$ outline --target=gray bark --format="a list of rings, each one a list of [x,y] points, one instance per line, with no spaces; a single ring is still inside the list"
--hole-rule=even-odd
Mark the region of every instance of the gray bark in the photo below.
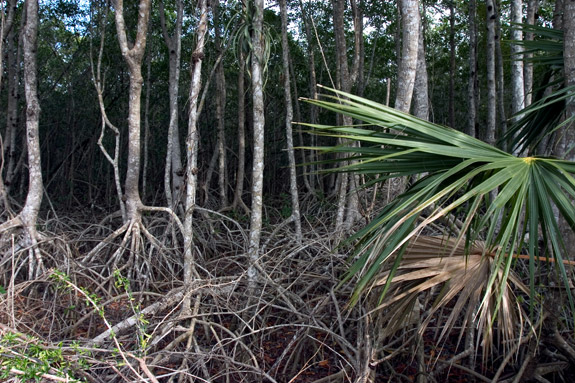
[[[244,75],[245,71],[245,57],[240,48],[239,58],[238,81],[238,162],[236,176],[236,184],[234,194],[234,199],[232,204],[232,208],[235,209],[239,206],[243,209],[246,214],[249,214],[249,209],[245,204],[242,198],[244,188],[245,166],[245,79]]]
[[[521,53],[523,50],[521,46],[517,44],[511,44],[512,59],[511,66],[511,90],[512,94],[511,109],[512,115],[515,115],[525,108],[525,94],[524,79],[523,56]],[[517,24],[522,22],[522,0],[513,0],[511,3],[511,22]],[[511,28],[511,40],[520,41],[523,39],[523,34],[519,27],[512,25]]]
[[[416,117],[426,120],[429,120],[429,90],[428,77],[425,53],[425,44],[424,23],[420,21],[420,28],[418,40],[418,49],[417,66],[414,90],[413,99],[413,110]]]
[[[347,59],[347,45],[345,40],[344,21],[345,0],[333,0],[334,26],[336,49],[336,81],[340,89],[348,93],[351,89],[351,83],[349,77],[349,71]],[[341,172],[338,176],[338,185],[339,189],[338,196],[338,207],[336,216],[335,231],[339,233],[343,228],[345,218],[346,206],[348,191],[349,175]],[[347,116],[343,116],[343,125],[352,125],[352,119]]]
[[[469,43],[470,47],[469,54],[469,69],[468,92],[468,106],[469,110],[468,115],[468,122],[466,128],[465,133],[473,137],[477,136],[476,127],[477,124],[478,96],[477,53],[477,32],[476,19],[477,15],[476,4],[476,0],[469,0],[469,14],[468,18],[469,22]]]
[[[564,50],[563,54],[564,60],[564,74],[567,88],[575,86],[575,1],[565,1],[564,6],[563,20],[564,40]],[[575,122],[572,120],[568,125],[562,128],[561,136],[562,136],[561,154],[563,159],[571,161],[575,161]],[[562,218],[560,221],[562,236],[564,240],[569,258],[572,259],[575,257],[575,237],[574,228],[570,228],[567,222]],[[575,119],[575,95],[572,94],[566,101],[566,119]]]
[[[218,176],[219,198],[220,209],[226,208],[228,204],[227,195],[226,159],[225,117],[226,97],[226,89],[224,67],[221,59],[216,68],[216,112],[218,139],[217,147],[218,157]],[[218,5],[216,4],[212,6],[214,15],[215,31],[215,43],[220,56],[223,52],[223,47],[220,34],[220,25]]]
[[[200,15],[196,32],[197,38],[196,46],[192,54],[191,61],[191,81],[189,95],[188,132],[186,143],[186,154],[187,158],[186,171],[186,196],[184,228],[184,282],[185,286],[190,286],[194,277],[194,264],[193,221],[193,214],[196,203],[198,166],[197,162],[198,150],[198,101],[200,93],[201,83],[201,73],[202,63],[204,56],[205,37],[207,30],[207,0],[199,0],[198,5]],[[187,313],[190,309],[190,300],[186,299],[183,305],[182,312]]]
[[[563,0],[555,0],[555,5],[552,24],[554,29],[563,29],[563,14],[565,1]]]
[[[0,39],[0,57],[4,57],[4,42],[6,39],[8,46],[7,58],[8,90],[7,123],[4,136],[0,135],[0,153],[6,161],[7,158],[8,166],[3,162],[0,171],[0,203],[4,210],[12,219],[12,211],[9,200],[11,182],[15,165],[15,146],[17,113],[16,104],[17,100],[14,95],[18,93],[18,87],[16,82],[18,71],[15,64],[15,56],[16,58],[14,43],[15,34],[13,24],[16,4],[16,0],[9,0],[1,11],[2,15]],[[0,58],[0,90],[2,83],[2,78],[4,71],[4,61]],[[6,171],[6,183],[4,176],[3,171]]]
[[[150,107],[151,81],[151,61],[152,55],[148,54],[146,58],[146,77],[145,88],[146,90],[145,95],[144,118],[144,148],[142,172],[142,198],[144,202],[146,200],[147,182],[148,169],[149,157],[149,140],[150,136],[149,115]]]
[[[485,141],[490,144],[495,144],[496,119],[496,86],[495,63],[495,44],[496,34],[495,29],[496,25],[495,21],[497,16],[495,12],[494,1],[492,0],[487,0],[487,11],[486,15],[487,31],[487,50],[486,54],[487,66],[487,120],[485,137]]]
[[[334,16],[334,26],[336,45],[337,64],[336,68],[337,76],[337,82],[341,90],[349,93],[358,77],[358,72],[364,69],[359,66],[362,54],[361,49],[360,39],[363,33],[362,31],[361,14],[354,0],[352,0],[352,6],[354,9],[354,38],[355,42],[352,69],[350,73],[347,56],[347,47],[344,28],[344,18],[345,0],[333,0]],[[339,232],[343,229],[348,230],[360,216],[358,211],[359,203],[357,192],[354,189],[359,185],[355,175],[341,173],[339,177],[338,207],[336,216],[335,231]],[[351,118],[347,116],[343,116],[343,125],[351,125],[353,122]]]
[[[102,60],[104,52],[106,29],[106,22],[109,8],[106,7],[106,12],[104,12],[101,18],[100,39],[100,44],[98,50],[98,56],[96,66],[94,63],[92,55],[90,57],[90,63],[93,83],[95,87],[101,115],[101,132],[98,141],[98,145],[101,151],[113,168],[114,181],[123,221],[126,222],[127,218],[125,203],[122,197],[122,190],[120,178],[119,160],[120,156],[120,134],[119,130],[109,119],[106,112],[103,95],[104,91],[104,82],[101,69]],[[114,153],[112,157],[104,145],[103,141],[107,128],[111,130],[115,139]]]
[[[496,60],[496,80],[497,102],[497,107],[499,115],[500,135],[503,136],[507,130],[507,118],[505,100],[505,83],[504,74],[503,55],[501,45],[501,35],[502,31],[499,8],[499,1],[494,1],[496,19],[495,20],[495,38]]]
[[[279,0],[282,26],[282,57],[284,76],[284,97],[286,109],[286,114],[285,118],[286,130],[287,149],[290,177],[290,191],[292,206],[292,213],[290,218],[294,221],[296,232],[296,242],[302,243],[302,234],[300,216],[299,196],[297,182],[296,165],[294,152],[292,124],[293,118],[293,109],[291,91],[290,60],[287,27],[288,25],[286,0]]]
[[[18,64],[21,59],[21,43],[17,49],[15,42],[16,35],[16,31],[11,29],[6,39],[7,43],[7,74],[8,94],[6,118],[6,129],[3,143],[4,147],[4,157],[6,162],[5,169],[5,192],[7,197],[10,193],[16,176],[17,163],[18,161],[17,150],[18,122],[18,100],[20,92],[19,84],[20,78],[20,67]]]
[[[303,20],[307,43],[307,52],[309,72],[309,97],[314,99],[317,98],[317,81],[315,69],[315,52],[314,47],[316,46],[314,37],[311,31],[311,22],[308,16],[301,0],[300,1],[300,8]],[[308,177],[308,176],[304,174],[304,183],[308,191],[308,192],[314,193],[315,183],[315,176]],[[316,106],[309,104],[309,120],[311,124],[317,123],[318,110]],[[308,162],[313,163],[316,159],[314,151],[309,151],[309,156],[306,160],[305,151],[301,150],[302,163]],[[308,173],[315,174],[316,168],[315,164],[308,167],[304,167],[304,173]],[[312,134],[310,146],[314,146],[316,138]],[[303,140],[300,145],[304,145]]]
[[[524,84],[525,106],[526,107],[530,105],[532,101],[533,79],[533,64],[527,60],[524,63]],[[526,21],[525,19],[526,24],[533,25],[535,24],[535,15],[537,11],[538,7],[538,0],[528,0]],[[529,41],[533,40],[533,32],[526,32],[523,40]],[[524,54],[525,59],[528,59],[532,57],[532,53],[527,53],[529,54]]]
[[[263,192],[264,154],[264,131],[265,123],[264,106],[263,83],[264,52],[263,39],[263,22],[264,0],[254,0],[253,9],[253,30],[251,38],[252,45],[251,68],[251,77],[253,112],[253,150],[252,183],[251,195],[252,199],[248,254],[250,265],[248,269],[248,276],[250,283],[256,282],[257,274],[257,266],[259,256],[262,222]]]
[[[170,116],[168,133],[166,160],[164,179],[164,186],[168,207],[175,209],[181,200],[184,182],[179,133],[178,115],[179,109],[178,101],[181,58],[181,40],[183,13],[183,0],[177,0],[176,5],[176,17],[173,35],[169,35],[166,25],[163,1],[159,2],[160,10],[160,20],[164,39],[169,52],[169,104]]]
[[[455,52],[456,48],[455,43],[455,7],[453,1],[450,1],[449,5],[450,11],[450,38],[449,36],[450,44],[450,65],[449,74],[450,72],[449,81],[449,100],[448,104],[449,114],[449,125],[451,128],[455,128],[455,73],[456,69]]]
[[[402,42],[401,57],[398,66],[398,70],[397,91],[395,103],[395,108],[409,114],[411,104],[417,68],[417,56],[419,40],[419,27],[420,21],[418,4],[417,0],[399,0],[401,12],[402,28]]]
[[[30,255],[29,275],[30,279],[39,275],[42,269],[42,259],[37,248],[37,237],[36,226],[43,195],[43,187],[39,133],[40,108],[37,87],[37,48],[38,26],[38,0],[27,0],[25,4],[26,20],[24,27],[24,85],[26,100],[26,138],[28,158],[28,191],[25,204],[19,216],[26,231],[25,240],[33,249],[34,256]]]
[[[7,0],[6,5],[0,10],[1,14],[0,33],[0,54],[4,55],[3,45],[4,41],[9,33],[12,29],[16,7],[17,0]],[[4,73],[3,60],[0,60],[0,88],[1,90],[2,78]]]
[[[118,39],[123,57],[128,65],[130,74],[128,122],[128,159],[125,182],[126,211],[128,220],[139,220],[141,216],[140,210],[142,206],[139,191],[139,181],[141,157],[141,141],[140,137],[141,129],[141,95],[143,80],[141,66],[146,45],[148,22],[151,4],[151,0],[140,0],[139,7],[136,38],[133,44],[128,42],[126,27],[123,12],[123,0],[116,0],[116,10],[115,17]]]

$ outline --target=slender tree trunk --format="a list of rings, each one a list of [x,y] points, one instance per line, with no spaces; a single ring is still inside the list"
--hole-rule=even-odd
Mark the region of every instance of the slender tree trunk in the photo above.
[[[512,115],[515,115],[525,108],[524,79],[523,56],[521,53],[523,49],[519,44],[512,44],[511,47],[512,56],[511,69],[511,82],[512,94],[511,111]],[[518,41],[523,40],[523,34],[519,27],[512,24],[518,24],[522,22],[522,0],[513,0],[511,3],[511,40]]]
[[[176,17],[173,35],[170,36],[167,29],[163,1],[159,2],[160,10],[160,19],[164,40],[168,48],[169,54],[169,105],[170,115],[167,144],[166,161],[164,179],[164,187],[168,207],[175,210],[181,199],[184,184],[179,133],[178,117],[179,109],[178,101],[181,58],[181,40],[183,13],[183,0],[177,0],[176,5]]]
[[[8,44],[7,53],[8,97],[6,130],[4,136],[0,136],[0,153],[5,161],[7,159],[8,166],[4,161],[0,170],[0,205],[5,213],[9,213],[7,218],[13,218],[12,209],[9,200],[10,187],[15,163],[15,142],[17,123],[17,111],[16,104],[17,100],[14,95],[18,90],[18,86],[15,82],[18,71],[16,67],[15,60],[16,55],[14,46],[15,32],[13,26],[14,15],[16,6],[16,0],[8,0],[5,7],[2,11],[2,20],[0,40],[0,57],[4,57],[4,40]],[[0,90],[2,83],[2,78],[4,70],[3,63],[3,59],[0,59]],[[5,178],[3,172],[6,174],[6,183]]]
[[[317,98],[317,81],[315,67],[315,52],[314,47],[316,46],[314,37],[311,30],[311,22],[308,16],[302,1],[300,0],[300,7],[304,24],[307,44],[307,52],[309,72],[309,97],[314,99]],[[315,124],[317,122],[318,110],[315,105],[309,104],[309,120],[311,124]],[[308,192],[313,193],[315,188],[315,176],[309,176],[303,175]],[[316,161],[315,151],[309,151],[309,157],[307,160],[305,156],[305,151],[301,150],[302,159],[302,163],[308,162],[312,163]],[[316,174],[315,173],[317,169],[315,165],[310,165],[309,168],[304,168],[304,173]],[[313,134],[311,137],[311,145],[314,146],[316,138]],[[300,145],[305,145],[302,141]]]
[[[563,15],[565,0],[555,0],[555,5],[552,24],[554,29],[563,29]]]
[[[238,162],[236,176],[236,185],[234,193],[234,199],[232,205],[234,209],[240,206],[246,214],[250,213],[249,209],[245,204],[242,198],[243,197],[245,170],[245,96],[245,57],[242,50],[240,48],[239,58],[238,81]]]
[[[207,30],[207,0],[199,0],[197,5],[200,12],[196,35],[197,39],[196,46],[191,57],[191,81],[189,95],[188,132],[186,143],[186,154],[187,158],[186,171],[186,204],[184,226],[184,282],[185,286],[189,286],[193,279],[195,270],[194,265],[195,260],[193,251],[194,247],[193,240],[193,214],[196,203],[198,164],[198,142],[199,138],[198,129],[198,115],[197,111],[201,85],[201,73],[202,63],[204,56],[205,37]],[[183,303],[182,313],[187,314],[190,310],[190,300],[188,299]]]
[[[426,120],[429,120],[429,92],[428,77],[425,53],[425,40],[424,25],[423,20],[420,23],[418,47],[417,68],[415,81],[413,101],[414,105],[413,104],[414,115],[419,118]]]
[[[116,12],[115,16],[118,39],[122,54],[128,65],[130,72],[128,123],[128,159],[125,183],[125,191],[127,219],[133,221],[139,221],[141,217],[141,211],[142,204],[139,192],[139,181],[141,157],[140,149],[141,143],[140,135],[141,131],[141,94],[143,81],[141,66],[146,44],[148,21],[150,13],[151,0],[141,0],[139,4],[138,22],[136,38],[132,46],[128,43],[126,27],[123,12],[123,0],[116,0]]]
[[[501,136],[505,135],[507,128],[507,116],[505,106],[505,87],[504,74],[503,55],[501,45],[501,35],[502,31],[499,8],[500,8],[498,0],[494,1],[496,19],[495,32],[496,63],[496,75],[497,107],[499,115],[500,132]]]
[[[5,168],[5,192],[7,197],[10,193],[16,176],[17,161],[18,162],[17,150],[18,122],[18,99],[20,96],[19,84],[20,78],[20,67],[18,64],[21,58],[21,48],[15,45],[16,32],[12,28],[7,37],[7,73],[8,95],[6,116],[7,118],[4,146],[6,163]]]
[[[148,53],[146,60],[145,104],[144,109],[144,150],[142,172],[142,200],[146,202],[147,180],[148,171],[149,155],[149,148],[150,128],[149,123],[150,115],[149,110],[150,112],[151,78],[151,59],[152,55]]]
[[[449,111],[449,125],[451,128],[455,128],[455,75],[456,69],[455,52],[456,48],[455,43],[455,8],[454,1],[449,1],[450,17],[450,34],[449,38],[450,48],[450,65],[449,74],[450,72],[449,81],[449,101],[448,105]]]
[[[349,71],[347,59],[347,45],[345,40],[344,21],[345,0],[333,0],[334,26],[336,49],[336,81],[340,89],[346,92],[350,92],[351,88],[351,83],[349,77]],[[348,193],[349,175],[345,173],[339,173],[337,183],[339,188],[338,197],[338,204],[335,227],[335,232],[340,233],[344,227],[347,197]],[[347,116],[343,116],[343,125],[352,125],[352,119]]]
[[[9,33],[12,29],[16,7],[17,0],[7,0],[5,6],[0,9],[1,14],[0,37],[0,52],[3,58],[4,50],[4,41]],[[3,60],[0,60],[0,90],[2,83],[2,77],[4,73]],[[0,5],[3,5],[4,1]]]
[[[286,115],[285,119],[286,129],[287,151],[290,175],[290,191],[292,206],[292,213],[290,218],[294,221],[296,232],[296,242],[302,243],[302,234],[300,216],[299,196],[297,182],[296,165],[294,152],[292,124],[293,118],[293,109],[291,91],[290,60],[287,27],[288,23],[287,16],[287,9],[286,0],[279,0],[282,26],[282,57],[284,76],[284,97],[286,109]]]
[[[486,21],[487,25],[487,50],[486,54],[487,64],[487,120],[485,137],[485,141],[490,144],[495,144],[496,120],[497,120],[496,111],[496,89],[495,58],[495,46],[496,34],[495,30],[496,24],[496,13],[493,0],[487,0],[487,17]]]
[[[525,108],[525,94],[524,71],[522,49],[521,45],[517,44],[511,44],[512,59],[511,66],[511,99],[511,111],[514,121],[519,119],[518,113],[519,113]],[[513,0],[511,4],[511,20],[512,24],[511,29],[511,40],[516,41],[523,41],[523,34],[518,25],[514,25],[522,22],[522,0]]]
[[[525,61],[523,62],[524,68],[524,87],[525,103],[525,107],[529,106],[532,102],[533,80],[533,63],[529,62],[529,60],[533,55],[530,53],[525,53],[524,55]],[[531,25],[535,25],[535,15],[537,11],[538,7],[538,0],[528,0],[526,21],[526,24]],[[533,32],[526,32],[524,38],[525,41],[532,41],[534,37]]]
[[[299,95],[297,84],[297,78],[294,69],[293,60],[290,60],[290,74],[291,82],[293,85],[293,99],[297,101],[294,104],[294,116],[296,121],[302,121],[302,118],[300,104],[297,100],[299,100]],[[313,192],[310,182],[308,175],[309,170],[309,166],[305,165],[306,159],[306,155],[305,150],[299,150],[300,154],[301,164],[301,171],[299,176],[303,181],[305,188],[308,192]],[[298,134],[299,146],[305,146],[305,142],[303,136],[302,130],[298,128]]]
[[[127,223],[127,217],[125,203],[122,194],[122,190],[120,176],[119,157],[120,159],[120,131],[108,118],[104,102],[104,81],[101,68],[102,60],[104,53],[106,30],[106,21],[109,9],[105,4],[106,11],[101,15],[100,26],[100,44],[98,50],[98,56],[96,65],[91,54],[90,59],[90,63],[92,76],[92,80],[96,89],[96,92],[101,115],[101,132],[98,141],[98,145],[101,151],[113,168],[114,181],[123,221]],[[113,157],[104,146],[103,141],[106,132],[106,128],[110,129],[113,133],[115,141],[114,150]]]
[[[251,195],[252,199],[248,255],[250,265],[248,269],[248,276],[250,283],[254,283],[257,277],[257,266],[259,255],[262,221],[263,193],[264,155],[264,131],[265,123],[264,106],[263,83],[264,50],[263,41],[263,24],[264,0],[254,0],[253,5],[253,29],[251,39],[252,56],[251,57],[251,77],[253,112],[253,150],[252,183]]]
[[[351,85],[357,85],[359,95],[362,95],[363,79],[364,58],[363,25],[363,14],[360,7],[357,3],[357,0],[350,0],[353,18],[354,36],[354,54],[352,64],[352,69],[350,73],[350,77]]]
[[[347,57],[347,47],[344,28],[344,18],[345,0],[333,0],[334,16],[334,26],[336,43],[337,67],[337,81],[341,90],[345,92],[351,92],[352,87],[359,75],[360,68],[361,46],[359,42],[363,34],[361,20],[361,14],[354,0],[352,0],[352,7],[354,11],[354,53],[351,74],[350,72]],[[339,176],[338,208],[336,217],[335,232],[341,232],[342,230],[347,230],[360,218],[359,209],[359,201],[356,189],[358,185],[358,180],[355,175],[342,173]],[[343,116],[343,125],[351,125],[353,122],[351,118],[347,116]]]
[[[226,95],[226,87],[223,60],[220,60],[216,68],[216,112],[218,139],[217,145],[218,157],[218,178],[219,200],[220,208],[226,208],[228,204],[227,195],[226,159],[225,119]],[[220,27],[225,27],[220,25],[219,14],[219,6],[216,4],[212,6],[214,14],[215,32],[215,43],[219,55],[223,54],[223,47],[220,34]]]
[[[349,93],[354,85],[356,86],[356,94],[362,95],[364,62],[363,25],[363,14],[360,7],[357,4],[357,0],[350,0],[352,10],[354,30],[354,53],[351,72],[349,76],[351,81],[349,85]],[[355,223],[361,218],[359,196],[358,191],[360,184],[360,178],[358,174],[350,173],[348,183],[349,185],[346,208],[346,219],[344,227],[345,230],[350,230]],[[358,141],[352,142],[352,146],[360,146]],[[344,62],[347,64],[347,57]],[[346,68],[342,67],[342,72]]]
[[[212,155],[210,159],[209,164],[205,173],[205,177],[201,183],[201,187],[203,194],[202,204],[205,208],[210,206],[210,200],[211,196],[210,191],[210,187],[212,179],[216,166],[219,156],[218,148],[219,146],[219,137],[216,142],[212,151]]]
[[[477,62],[477,28],[476,19],[477,15],[476,4],[476,0],[469,0],[469,13],[468,17],[469,23],[469,69],[468,92],[468,122],[466,128],[465,133],[473,137],[477,135],[476,129],[477,121],[478,99],[478,76],[477,71],[478,67]]]
[[[417,0],[399,0],[401,12],[402,26],[402,43],[401,58],[398,65],[398,70],[397,91],[395,103],[395,108],[405,113],[409,113],[412,99],[417,67],[417,56],[419,40],[419,25],[420,21],[418,4]]]
[[[564,61],[564,74],[567,88],[575,86],[575,1],[564,1],[563,23],[564,37],[564,49],[563,53]],[[575,97],[573,95],[566,100],[566,118],[572,120],[569,124],[563,128],[562,137],[562,159],[571,161],[575,161],[575,121]],[[574,228],[569,225],[563,217],[560,221],[560,225],[568,254],[570,259],[575,258],[575,237]]]
[[[25,204],[19,216],[26,231],[25,240],[32,249],[30,256],[29,275],[30,279],[39,275],[42,270],[42,259],[37,246],[37,237],[36,226],[43,195],[43,187],[39,133],[39,126],[40,108],[37,87],[37,60],[38,14],[38,0],[26,0],[25,4],[26,20],[24,27],[24,85],[26,100],[26,138],[28,158],[28,191]]]

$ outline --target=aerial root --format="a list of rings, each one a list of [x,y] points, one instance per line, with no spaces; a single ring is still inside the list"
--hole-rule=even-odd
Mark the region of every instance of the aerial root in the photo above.
[[[0,253],[2,256],[0,263],[0,270],[2,275],[10,274],[15,276],[25,274],[27,275],[24,279],[32,280],[40,276],[46,269],[44,265],[44,261],[39,247],[42,237],[37,231],[35,226],[26,225],[19,215],[0,225]],[[11,279],[8,276],[7,280]]]

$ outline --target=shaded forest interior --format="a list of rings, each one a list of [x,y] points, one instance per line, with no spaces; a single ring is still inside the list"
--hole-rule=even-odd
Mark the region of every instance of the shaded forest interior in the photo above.
[[[575,2],[566,0],[396,0],[280,0],[276,2],[196,0],[2,0],[1,6],[0,76],[0,380],[8,382],[357,382],[571,382],[575,377],[575,304],[573,280],[575,229]]]

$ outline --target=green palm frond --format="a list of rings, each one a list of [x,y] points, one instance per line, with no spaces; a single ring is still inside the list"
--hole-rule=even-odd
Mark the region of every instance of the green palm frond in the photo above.
[[[564,60],[563,55],[563,31],[551,28],[522,24],[517,25],[525,32],[532,32],[536,38],[530,41],[512,41],[513,44],[523,45],[524,50],[521,54],[533,54],[529,59],[523,56],[523,60],[531,62],[535,65],[544,67],[545,71],[538,87],[533,90],[533,103],[523,110],[516,116],[512,117],[512,123],[500,143],[509,142],[510,151],[517,153],[537,153],[537,147],[545,137],[548,137],[562,127],[572,122],[574,118],[564,119],[565,101],[572,96],[575,91],[574,85],[567,88],[563,71]]]
[[[351,164],[341,166],[335,170],[380,175],[381,179],[417,174],[422,177],[383,209],[380,214],[349,240],[355,247],[355,260],[342,283],[354,281],[355,288],[349,304],[354,305],[365,293],[380,286],[380,303],[384,304],[403,290],[397,288],[398,276],[405,275],[407,264],[404,260],[408,244],[420,235],[429,224],[449,215],[457,215],[463,222],[463,230],[455,240],[465,244],[467,263],[477,265],[483,272],[481,283],[479,322],[484,324],[488,335],[498,316],[510,326],[509,280],[518,281],[511,272],[514,261],[508,254],[529,253],[530,284],[528,291],[531,297],[535,296],[535,275],[536,261],[542,257],[554,257],[557,270],[563,281],[572,310],[573,302],[568,281],[568,270],[564,261],[565,248],[553,210],[553,204],[571,227],[575,227],[575,208],[571,202],[575,197],[575,163],[550,158],[534,157],[517,157],[460,132],[425,121],[363,98],[326,88],[333,95],[323,95],[320,100],[306,100],[328,110],[350,116],[363,124],[356,126],[336,126],[308,125],[314,134],[361,142],[361,148],[350,146],[318,149],[325,151],[349,152],[356,161]],[[462,284],[466,279],[456,282],[455,275],[465,274],[465,269],[432,277],[441,279],[441,283]],[[468,258],[476,241],[482,241],[482,252],[472,259]],[[447,261],[461,265],[461,259]],[[524,241],[527,231],[529,239]],[[435,254],[439,258],[450,258]],[[487,256],[488,261],[480,261]]]

